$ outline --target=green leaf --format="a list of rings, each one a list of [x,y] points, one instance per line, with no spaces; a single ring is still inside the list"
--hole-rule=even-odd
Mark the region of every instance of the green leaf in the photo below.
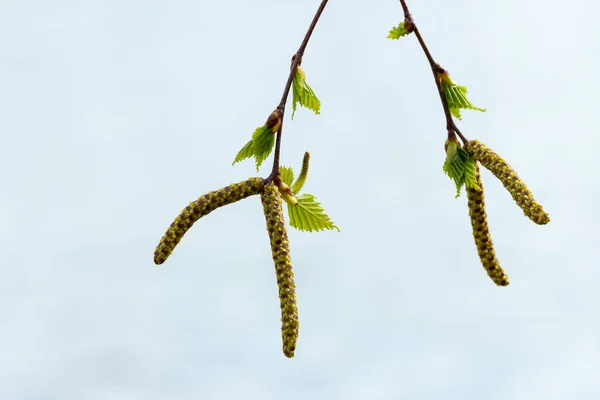
[[[453,162],[445,162],[443,166],[443,171],[455,182],[456,188],[456,194],[455,198],[459,197],[462,186],[464,183],[463,178],[463,174],[460,162],[456,160]]]
[[[474,189],[480,191],[481,189],[477,182],[477,172],[476,161],[470,157],[465,163],[465,170],[464,176],[466,187]]]
[[[294,173],[291,167],[285,166],[280,166],[280,175],[281,179],[287,186],[291,186],[294,179]]]
[[[293,110],[292,115],[292,120],[296,110],[296,105],[298,104],[313,111],[316,114],[320,114],[320,108],[321,104],[313,90],[306,81],[305,72],[298,66],[292,82],[293,95],[292,106]]]
[[[262,163],[270,154],[273,148],[275,141],[275,136],[271,130],[267,125],[263,125],[255,130],[252,137],[253,147],[253,151],[256,163],[256,167],[257,171]]]
[[[339,232],[340,230],[330,219],[319,202],[316,199],[312,194],[304,194],[298,197],[297,196],[298,204],[295,206],[288,205],[288,213],[291,226],[299,230],[309,232],[335,229]]]
[[[448,104],[449,110],[453,116],[461,120],[462,120],[460,109],[467,109],[485,112],[485,109],[474,106],[468,99],[466,95],[468,91],[466,87],[464,86],[457,85],[449,79],[442,78],[442,86],[446,100]]]
[[[254,154],[254,150],[253,141],[252,139],[247,143],[246,143],[236,156],[234,162],[231,164],[233,165],[247,158],[251,158]]]
[[[443,171],[455,182],[456,188],[456,194],[455,198],[459,198],[462,187],[465,185],[470,188],[481,190],[477,183],[476,172],[476,167],[474,159],[464,150],[459,147],[454,158],[446,160],[443,166]]]
[[[401,37],[408,35],[411,32],[407,32],[404,27],[404,22],[401,22],[397,27],[393,27],[389,32],[387,38],[397,40]]]

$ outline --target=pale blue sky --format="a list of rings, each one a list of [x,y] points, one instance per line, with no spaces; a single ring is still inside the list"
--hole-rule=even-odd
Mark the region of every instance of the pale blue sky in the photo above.
[[[414,37],[392,42],[386,32],[403,18],[398,1],[330,1],[306,53],[303,66],[323,105],[319,117],[302,108],[284,127],[282,162],[298,167],[304,150],[312,153],[311,173],[305,190],[319,198],[342,231],[313,234],[290,231],[300,314],[300,335],[295,359],[286,359],[281,352],[279,304],[267,233],[258,197],[219,210],[197,223],[162,267],[152,264],[153,250],[173,217],[190,201],[207,192],[256,174],[250,161],[231,167],[235,154],[279,102],[290,62],[320,1],[33,1],[1,0],[0,7],[0,175],[3,189],[0,195],[0,398],[4,400],[305,399],[379,400],[412,399],[477,400],[600,399],[600,295],[598,138],[600,9],[598,0],[550,1],[410,1],[411,10],[435,57],[487,112],[466,112],[459,126],[467,137],[480,139],[505,157],[519,172],[552,217],[550,225],[539,227],[524,217],[498,180],[483,172],[490,226],[500,261],[512,280],[509,288],[496,288],[480,265],[470,229],[465,197],[454,200],[454,185],[442,172],[445,121],[428,65]],[[269,175],[270,158],[259,175]]]

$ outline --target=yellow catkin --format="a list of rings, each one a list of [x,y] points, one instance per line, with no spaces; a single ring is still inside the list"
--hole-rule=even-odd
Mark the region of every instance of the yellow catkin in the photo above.
[[[550,218],[543,208],[534,198],[531,192],[526,185],[508,163],[501,157],[489,148],[477,140],[473,140],[466,143],[464,148],[473,158],[481,163],[485,168],[489,170],[501,181],[504,186],[510,193],[512,197],[519,207],[523,210],[524,214],[537,224],[542,225],[546,224],[550,222]]]
[[[483,187],[478,163],[476,161],[477,183],[481,191],[467,187],[466,189],[468,201],[468,206],[474,239],[482,265],[496,285],[505,286],[509,285],[509,279],[507,275],[501,267],[495,253],[489,230],[485,208]]]
[[[209,214],[217,208],[236,202],[245,198],[259,193],[263,185],[263,178],[250,178],[248,180],[229,185],[216,191],[212,191],[202,196],[195,201],[190,203],[175,219],[161,239],[154,253],[154,260],[155,264],[159,265],[165,262],[184,235],[198,219]]]
[[[281,196],[277,188],[272,182],[264,186],[261,196],[271,247],[276,273],[279,292],[280,304],[281,311],[283,351],[284,355],[289,358],[293,358],[298,336],[299,327],[298,312],[296,302],[296,298],[294,276],[291,263],[289,241],[287,235],[283,212]]]

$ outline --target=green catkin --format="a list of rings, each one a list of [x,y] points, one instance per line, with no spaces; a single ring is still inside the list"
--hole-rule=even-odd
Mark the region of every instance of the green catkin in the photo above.
[[[248,180],[229,185],[216,191],[212,191],[202,196],[195,201],[190,203],[174,220],[161,239],[154,253],[154,260],[155,264],[159,265],[165,262],[184,235],[198,219],[209,214],[217,208],[236,202],[245,198],[259,193],[263,185],[263,178],[250,178]]]
[[[280,301],[282,328],[283,353],[287,357],[291,359],[294,355],[299,328],[298,312],[296,302],[296,298],[294,276],[291,263],[289,241],[287,235],[283,211],[281,197],[277,187],[272,183],[265,185],[261,194],[261,199],[266,219],[267,229],[270,239],[272,254],[275,266]]]
[[[306,181],[309,167],[310,157],[309,152],[305,152],[303,159],[302,168],[300,173],[298,177],[292,186],[291,190],[294,194],[298,194],[303,187]]]
[[[523,211],[525,215],[538,225],[543,225],[550,222],[550,218],[543,208],[534,198],[531,192],[526,185],[508,163],[501,157],[492,150],[477,140],[473,140],[466,143],[464,148],[475,160],[480,162],[484,167],[492,172],[502,183],[509,192],[516,203]]]
[[[476,167],[477,184],[481,190],[466,187],[468,202],[469,215],[471,220],[473,235],[478,252],[482,265],[496,285],[501,286],[506,286],[510,283],[507,275],[501,267],[495,253],[489,230],[485,208],[484,195],[483,187],[480,174],[479,165],[475,161]]]

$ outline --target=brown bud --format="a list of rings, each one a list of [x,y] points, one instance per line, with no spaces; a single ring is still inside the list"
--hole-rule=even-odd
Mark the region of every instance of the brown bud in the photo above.
[[[413,20],[411,15],[409,15],[405,18],[404,23],[404,30],[409,34],[413,32],[415,28],[415,25],[414,20]]]
[[[272,112],[267,120],[266,125],[271,131],[274,134],[278,131],[281,125],[282,118],[283,114],[281,110],[277,109]]]

